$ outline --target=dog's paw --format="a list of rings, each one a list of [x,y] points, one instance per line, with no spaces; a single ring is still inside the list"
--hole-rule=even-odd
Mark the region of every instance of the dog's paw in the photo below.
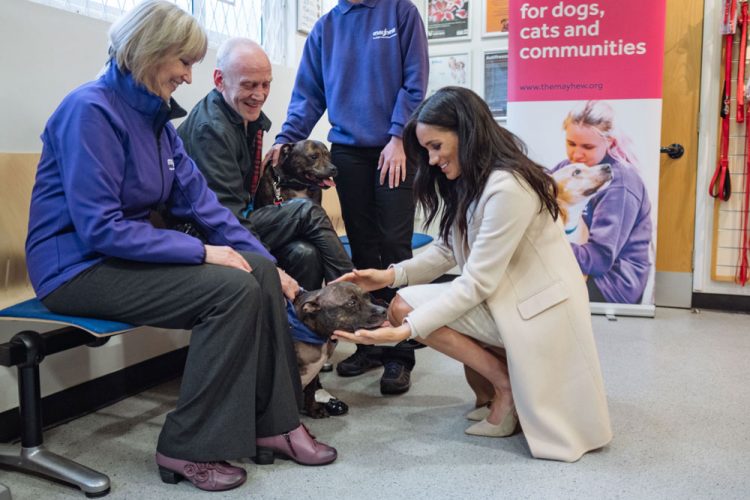
[[[330,417],[330,416],[324,404],[319,403],[315,402],[309,407],[304,409],[304,413],[311,418],[316,419],[326,418]]]

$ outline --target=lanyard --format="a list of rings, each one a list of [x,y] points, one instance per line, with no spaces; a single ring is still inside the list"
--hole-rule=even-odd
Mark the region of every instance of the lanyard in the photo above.
[[[709,195],[720,200],[727,201],[731,194],[731,184],[728,166],[729,132],[730,132],[730,108],[732,64],[733,34],[729,33],[724,36],[725,42],[725,75],[722,100],[721,113],[722,122],[720,144],[720,157],[709,187]]]

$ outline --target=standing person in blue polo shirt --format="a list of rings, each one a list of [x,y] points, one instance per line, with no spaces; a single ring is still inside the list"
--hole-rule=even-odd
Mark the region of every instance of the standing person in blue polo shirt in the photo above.
[[[331,128],[328,138],[331,143],[332,161],[338,168],[337,189],[355,268],[383,268],[412,256],[411,248],[414,214],[412,191],[414,171],[407,167],[401,136],[404,125],[425,96],[428,74],[428,57],[426,33],[418,10],[410,0],[339,0],[338,5],[318,20],[308,37],[298,71],[286,121],[277,137],[272,154],[276,157],[281,144],[305,139],[327,108]],[[408,391],[414,360],[413,350],[384,347],[358,346],[357,352],[336,366],[341,376],[354,376],[381,365],[385,366],[380,388],[383,394],[399,394]],[[386,289],[379,298],[389,301],[395,292]]]

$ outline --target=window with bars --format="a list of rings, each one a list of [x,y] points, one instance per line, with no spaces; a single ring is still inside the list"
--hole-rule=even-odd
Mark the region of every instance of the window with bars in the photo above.
[[[286,0],[168,0],[195,16],[206,31],[212,47],[216,47],[225,39],[236,36],[246,37],[257,41],[263,45],[273,62],[279,64],[285,63],[287,33],[285,20]],[[34,2],[43,4],[111,22],[140,2],[142,0],[29,0]],[[274,16],[263,16],[265,2],[265,12],[277,14]]]

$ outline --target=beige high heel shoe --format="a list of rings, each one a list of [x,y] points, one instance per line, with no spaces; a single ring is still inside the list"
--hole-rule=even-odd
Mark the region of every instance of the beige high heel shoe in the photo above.
[[[472,410],[465,415],[466,419],[473,421],[480,421],[488,417],[490,413],[489,402],[487,404],[476,408]]]
[[[498,425],[492,424],[485,418],[469,427],[465,430],[465,434],[489,437],[506,437],[514,434],[519,424],[518,418],[515,406],[513,406],[507,414],[506,414]]]

